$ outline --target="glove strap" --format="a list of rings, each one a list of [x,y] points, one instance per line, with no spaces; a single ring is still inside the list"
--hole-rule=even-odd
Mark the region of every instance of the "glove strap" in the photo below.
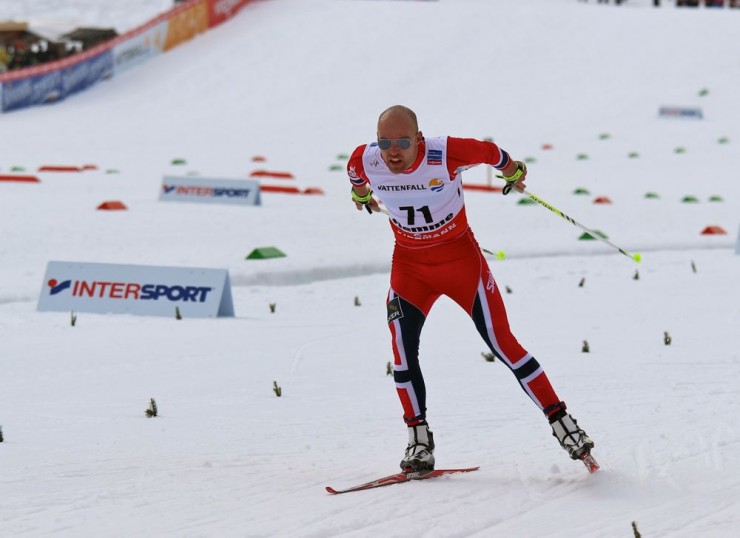
[[[525,163],[520,161],[516,161],[517,169],[515,173],[510,176],[498,175],[496,176],[504,180],[508,183],[503,189],[503,193],[504,195],[508,194],[511,190],[514,183],[520,179],[522,175],[526,174],[527,170]]]
[[[370,201],[372,197],[373,191],[369,190],[367,194],[363,196],[359,196],[354,190],[355,189],[351,188],[351,194],[353,201],[360,204],[367,205]]]
[[[515,173],[510,176],[498,175],[496,176],[503,179],[509,183],[513,183],[519,180],[522,175],[526,174],[527,171],[525,163],[520,161],[516,161],[517,169]]]

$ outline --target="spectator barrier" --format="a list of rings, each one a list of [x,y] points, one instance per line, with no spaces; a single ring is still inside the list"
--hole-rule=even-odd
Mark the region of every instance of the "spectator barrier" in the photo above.
[[[0,112],[6,112],[22,108],[61,101],[69,95],[84,90],[101,80],[108,79],[123,71],[159,54],[168,51],[202,33],[221,24],[234,16],[245,6],[256,0],[188,0],[138,27],[112,40],[84,52],[56,61],[0,74]]]

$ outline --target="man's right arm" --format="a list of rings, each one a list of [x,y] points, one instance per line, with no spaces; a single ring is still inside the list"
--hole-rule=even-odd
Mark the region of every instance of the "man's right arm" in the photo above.
[[[367,145],[362,145],[355,149],[350,158],[347,165],[347,171],[352,187],[353,196],[352,197],[357,209],[361,210],[365,207],[369,208],[369,212],[376,211],[380,211],[378,203],[372,196],[369,182],[364,170],[363,162],[362,158]],[[366,198],[367,202],[358,201]]]

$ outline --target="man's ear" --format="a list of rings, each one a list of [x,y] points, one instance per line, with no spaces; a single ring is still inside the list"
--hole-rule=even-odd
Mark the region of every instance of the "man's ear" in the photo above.
[[[420,130],[417,134],[416,139],[417,144],[425,140],[422,132]]]

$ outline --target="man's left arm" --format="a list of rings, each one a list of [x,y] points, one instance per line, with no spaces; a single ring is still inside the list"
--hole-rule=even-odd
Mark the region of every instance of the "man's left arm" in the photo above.
[[[526,178],[526,167],[523,162],[513,160],[507,152],[492,142],[468,138],[448,137],[447,152],[447,164],[451,177],[455,176],[458,169],[480,164],[488,164],[500,171],[505,180],[513,184],[514,188],[520,192],[525,188],[524,182]]]

